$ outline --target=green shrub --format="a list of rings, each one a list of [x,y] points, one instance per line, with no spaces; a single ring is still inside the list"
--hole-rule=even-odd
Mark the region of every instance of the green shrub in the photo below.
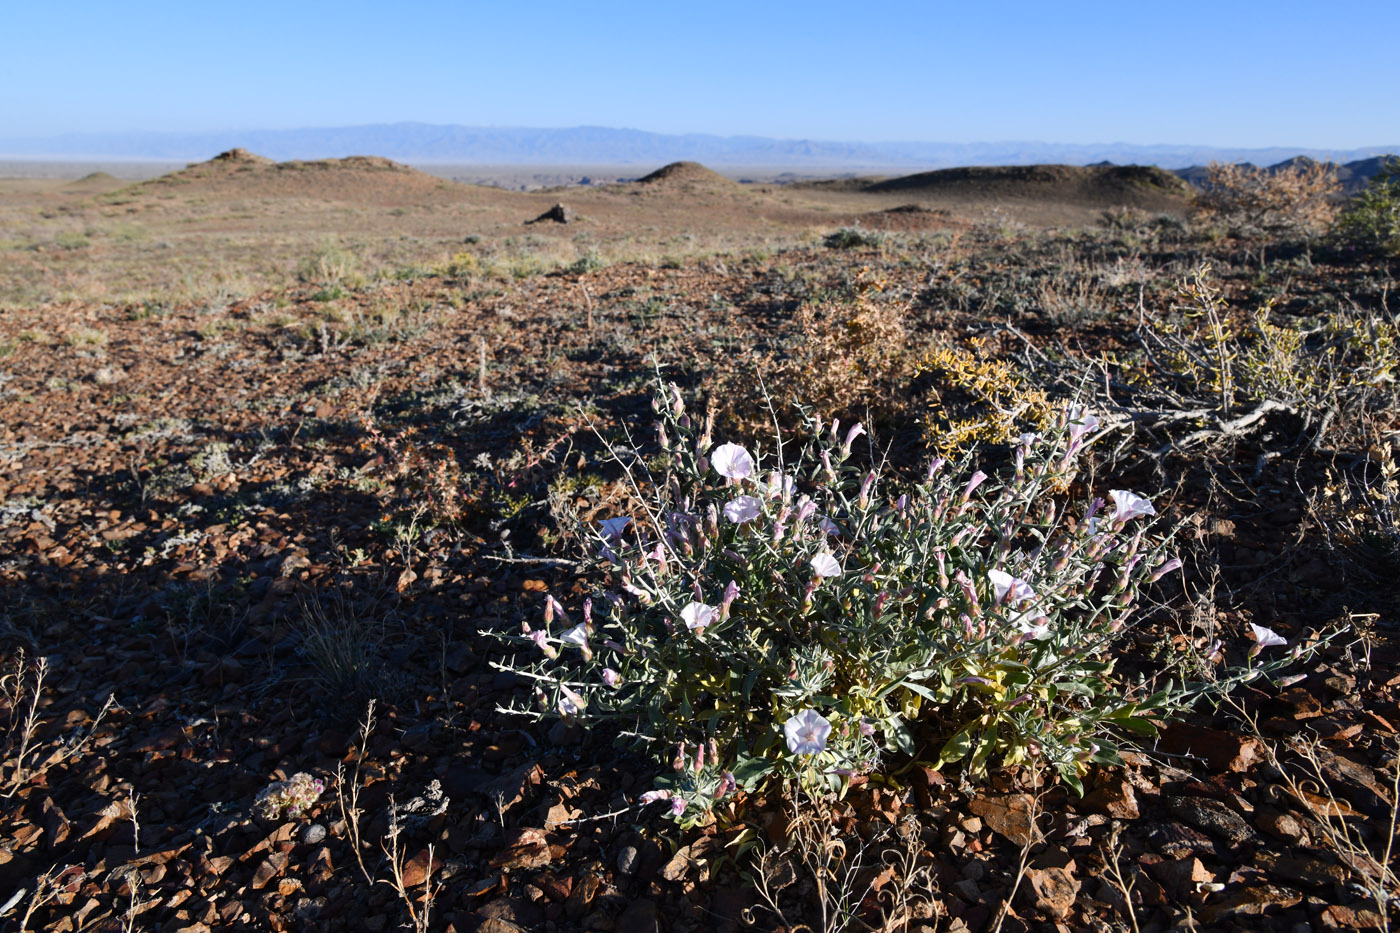
[[[1076,789],[1089,763],[1116,764],[1120,736],[1155,732],[1148,718],[1169,715],[1200,694],[1258,675],[1258,668],[1238,670],[1206,686],[1154,688],[1117,673],[1110,650],[1139,617],[1139,598],[1151,582],[1178,566],[1146,500],[1120,489],[1107,515],[1101,499],[1074,509],[1053,499],[1077,472],[1077,457],[1098,421],[1080,412],[1063,413],[1050,437],[1023,436],[1004,480],[936,459],[923,482],[901,485],[885,469],[858,466],[850,448],[863,431],[808,419],[801,451],[776,442],[771,455],[754,457],[734,443],[719,444],[687,414],[673,386],[658,428],[668,472],[650,479],[654,498],[641,515],[608,519],[593,531],[597,591],[570,612],[552,597],[546,599],[543,627],[500,636],[520,648],[512,661],[494,663],[534,681],[537,706],[518,705],[505,712],[593,724],[610,723],[672,765],[644,800],[668,799],[677,818],[693,822],[736,787],[752,791],[774,779],[795,779],[810,790],[837,790],[847,776],[877,769],[883,753],[896,751],[980,774],[993,765],[1043,764]],[[1270,631],[1257,628],[1258,648],[1282,642]]]
[[[1395,256],[1400,254],[1400,158],[1389,160],[1379,174],[1373,178],[1368,188],[1352,198],[1338,217],[1333,228],[1334,237],[1341,243],[1372,252]]]

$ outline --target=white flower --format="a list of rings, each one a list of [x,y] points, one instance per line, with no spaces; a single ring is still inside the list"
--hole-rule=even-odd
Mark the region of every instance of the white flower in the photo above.
[[[574,644],[585,648],[588,644],[586,625],[581,623],[568,630],[559,637],[562,642]]]
[[[730,443],[726,443],[715,448],[712,452],[710,458],[712,466],[721,475],[731,479],[742,479],[751,475],[755,467],[753,459],[745,449],[738,445]]]
[[[690,602],[682,610],[680,614],[688,629],[699,631],[714,623],[718,616],[718,610],[714,607],[698,602]]]
[[[828,721],[813,709],[809,708],[803,710],[785,722],[784,729],[787,744],[792,754],[803,755],[815,754],[824,750],[832,727]]]
[[[1074,406],[1069,409],[1068,416],[1068,423],[1070,430],[1071,439],[1077,439],[1099,427],[1100,423],[1099,419],[1082,406]]]
[[[811,569],[819,577],[836,577],[841,575],[843,571],[839,562],[831,555],[827,553],[821,553],[812,558],[810,562]]]
[[[839,526],[827,516],[821,516],[818,522],[818,526],[819,530],[828,535],[839,536],[841,532]]]
[[[1037,640],[1045,637],[1049,634],[1050,620],[1037,610],[1031,610],[1014,614],[1008,620],[1019,632],[1032,640]]]
[[[599,521],[599,528],[604,537],[611,541],[615,541],[619,539],[624,531],[631,521],[630,517],[616,517]]]
[[[1271,629],[1251,623],[1252,636],[1259,648],[1274,646],[1286,646],[1288,641]]]
[[[561,698],[559,702],[559,711],[562,716],[568,717],[581,712],[586,708],[587,704],[586,700],[567,686],[563,686]]]
[[[1147,499],[1125,490],[1110,490],[1110,497],[1114,504],[1113,520],[1120,522],[1126,521],[1136,517],[1155,515],[1155,509]]]
[[[993,583],[996,604],[1005,601],[1015,605],[1035,597],[1034,591],[1027,582],[998,569],[988,570],[988,578]]]
[[[757,518],[762,513],[762,503],[757,497],[746,495],[741,495],[732,500],[724,506],[723,513],[726,519],[735,524],[743,524]]]

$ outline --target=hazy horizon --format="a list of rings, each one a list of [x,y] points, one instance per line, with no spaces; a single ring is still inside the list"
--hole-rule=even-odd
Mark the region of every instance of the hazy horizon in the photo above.
[[[1194,0],[1163,8],[1084,3],[1051,7],[1027,2],[1008,4],[994,18],[972,7],[895,2],[867,7],[855,18],[847,5],[815,0],[798,7],[717,2],[702,10],[607,2],[588,11],[552,1],[534,5],[528,26],[508,7],[419,2],[387,15],[379,5],[362,2],[279,4],[256,0],[234,7],[191,7],[168,2],[145,4],[139,11],[83,0],[62,9],[23,4],[8,12],[13,35],[53,36],[55,41],[16,43],[0,66],[0,103],[6,137],[29,138],[88,132],[222,132],[236,126],[268,131],[408,122],[491,127],[639,127],[645,132],[881,144],[906,140],[1004,141],[1049,140],[1063,143],[1348,150],[1381,144],[1375,128],[1400,126],[1400,103],[1390,91],[1391,38],[1400,28],[1400,6],[1363,0],[1328,18],[1303,3],[1273,3],[1267,12]]]

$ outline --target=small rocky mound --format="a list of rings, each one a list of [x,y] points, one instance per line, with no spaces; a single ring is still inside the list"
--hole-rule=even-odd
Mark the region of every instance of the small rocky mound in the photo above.
[[[700,184],[714,186],[734,187],[736,183],[697,162],[689,161],[677,161],[669,164],[639,179],[638,184],[653,185],[663,183],[674,185],[682,184],[691,185]]]
[[[215,163],[258,164],[262,165],[272,164],[273,160],[253,153],[244,148],[237,147],[216,155],[210,162]]]
[[[1066,203],[1094,207],[1126,205],[1159,210],[1178,207],[1190,199],[1192,193],[1189,185],[1173,173],[1153,166],[1125,166],[1100,164],[1091,166],[1053,165],[959,167],[904,176],[869,184],[863,190],[872,193],[920,193],[933,198],[957,200],[1012,199]]]
[[[106,172],[94,172],[68,183],[65,187],[69,189],[98,190],[108,190],[122,187],[126,182]]]
[[[531,220],[524,222],[528,225],[544,222],[552,222],[562,224],[577,222],[580,218],[577,212],[562,203],[556,203],[553,207]]]

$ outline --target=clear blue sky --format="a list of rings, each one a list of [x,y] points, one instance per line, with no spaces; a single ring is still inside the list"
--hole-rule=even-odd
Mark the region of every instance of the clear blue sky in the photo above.
[[[1345,148],[1400,140],[1400,0],[1364,0],[1338,5],[1286,2],[1077,3],[1071,2],[703,2],[405,2],[391,12],[389,3],[345,2],[27,2],[0,0],[0,137],[87,131],[269,129],[406,121],[476,125],[562,127],[588,124],[649,130],[848,140],[1123,142]]]

